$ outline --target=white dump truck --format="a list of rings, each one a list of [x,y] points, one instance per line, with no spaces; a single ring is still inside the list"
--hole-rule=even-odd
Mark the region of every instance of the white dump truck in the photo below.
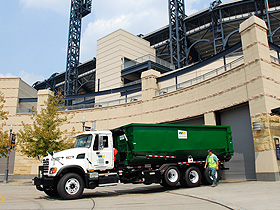
[[[74,148],[51,154],[43,158],[43,166],[39,166],[39,175],[32,180],[37,189],[43,191],[50,196],[59,196],[64,199],[75,199],[82,195],[84,188],[92,189],[104,186],[115,185],[119,182],[137,184],[141,183],[145,184],[158,183],[164,186],[173,187],[180,183],[184,187],[192,187],[199,186],[202,181],[209,184],[211,183],[208,171],[204,170],[205,158],[207,153],[207,149],[211,148],[221,161],[227,161],[233,156],[232,141],[230,127],[226,126],[200,126],[178,125],[142,124],[131,124],[109,131],[86,131],[76,136],[76,144]]]

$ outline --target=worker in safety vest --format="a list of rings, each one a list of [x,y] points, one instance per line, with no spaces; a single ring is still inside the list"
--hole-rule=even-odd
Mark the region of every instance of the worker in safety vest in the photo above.
[[[219,161],[218,157],[214,154],[213,154],[211,149],[208,150],[208,155],[206,159],[206,162],[204,168],[206,169],[208,165],[211,176],[213,178],[213,182],[212,187],[213,187],[217,186],[218,182],[216,176],[216,171],[219,170]]]

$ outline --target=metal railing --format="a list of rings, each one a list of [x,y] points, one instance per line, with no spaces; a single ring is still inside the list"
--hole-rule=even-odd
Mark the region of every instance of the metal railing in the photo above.
[[[206,73],[202,75],[191,79],[181,83],[164,88],[161,89],[156,91],[156,96],[158,96],[164,94],[181,89],[182,88],[188,87],[206,80],[216,76],[220,74],[244,63],[243,58],[243,56],[242,56],[228,64],[211,71]]]
[[[133,102],[138,101],[142,99],[142,95],[137,95],[135,96],[130,97],[126,98],[123,98],[115,100],[114,100],[103,102],[91,104],[83,104],[70,106],[66,106],[65,109],[68,110],[76,110],[81,109],[94,108],[98,108],[112,106],[124,104]]]
[[[271,62],[278,64],[280,64],[280,59],[273,56],[270,56],[271,60]]]
[[[143,63],[147,61],[151,61],[155,63],[159,64],[168,68],[172,70],[175,70],[175,65],[172,64],[164,60],[159,58],[152,55],[147,55],[140,57],[134,60],[123,63],[121,67],[121,70],[125,70],[123,69],[127,68]]]

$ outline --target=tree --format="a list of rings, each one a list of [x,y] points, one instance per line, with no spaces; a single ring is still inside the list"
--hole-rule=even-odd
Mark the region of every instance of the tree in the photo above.
[[[41,155],[45,156],[49,152],[55,152],[70,148],[74,145],[73,138],[69,139],[67,135],[67,130],[61,131],[60,127],[63,123],[68,122],[68,114],[66,111],[64,117],[61,111],[65,110],[64,109],[64,102],[62,93],[55,96],[50,96],[47,101],[44,102],[45,106],[39,114],[34,112],[31,118],[33,121],[32,125],[22,122],[23,128],[24,129],[20,130],[17,136],[19,145],[18,150],[26,156],[35,158]]]
[[[0,92],[0,125],[0,157],[6,157],[8,151],[9,139],[8,131],[3,131],[3,126],[5,125],[4,120],[7,120],[8,118],[7,116],[8,114],[9,113],[3,110],[5,101],[3,93]]]

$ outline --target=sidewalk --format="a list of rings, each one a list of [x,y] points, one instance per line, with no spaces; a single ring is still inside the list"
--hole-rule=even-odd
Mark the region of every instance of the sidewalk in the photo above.
[[[280,182],[273,182],[251,181],[241,181],[239,182],[223,181],[216,187],[207,186],[203,186],[195,188],[181,188],[171,193],[173,193],[196,198],[206,200],[224,205],[233,209],[264,210],[264,209],[273,210],[280,210],[280,203],[279,199],[280,193]]]
[[[4,184],[3,181],[3,179],[0,179],[0,185],[7,186],[31,186],[32,184],[32,179],[14,179],[10,180],[9,178],[8,183]]]
[[[32,185],[32,179],[37,175],[9,175],[8,178],[8,183],[6,184],[3,183],[4,179],[4,175],[0,174],[0,185],[4,185],[17,186]]]
[[[184,197],[189,197],[214,203],[216,203],[229,209],[263,210],[265,209],[272,210],[276,210],[280,209],[280,203],[279,199],[280,193],[280,182],[247,181],[233,181],[228,180],[220,182],[217,187],[205,186],[203,185],[199,187],[193,188],[178,188],[158,193],[167,193],[176,195]],[[32,186],[32,179],[27,179],[9,180],[9,183],[3,185],[3,181],[4,180],[0,179],[0,186]],[[121,190],[125,186],[125,189],[129,192],[133,191],[133,188],[137,188],[141,186],[139,185],[126,185],[121,184],[121,185],[112,188],[99,188],[99,190]],[[145,187],[149,188],[150,186],[142,185],[141,188]],[[157,185],[151,185],[155,186],[161,187]]]

